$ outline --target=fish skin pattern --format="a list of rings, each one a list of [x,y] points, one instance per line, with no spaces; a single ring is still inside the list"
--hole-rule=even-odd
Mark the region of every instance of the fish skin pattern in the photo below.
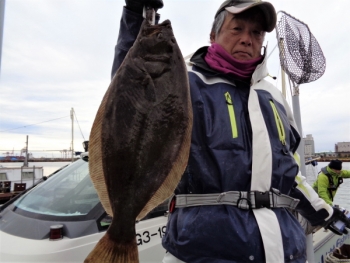
[[[171,196],[181,178],[187,164],[191,139],[192,121],[192,111],[187,72],[183,57],[175,39],[169,19],[158,25],[150,25],[146,18],[133,46],[129,51],[113,79],[102,101],[95,118],[91,132],[89,146],[89,161],[90,175],[103,206],[108,214],[113,215],[112,222],[107,231],[84,262],[110,262],[127,263],[138,262],[138,254],[136,240],[135,223],[147,215],[151,210]]]

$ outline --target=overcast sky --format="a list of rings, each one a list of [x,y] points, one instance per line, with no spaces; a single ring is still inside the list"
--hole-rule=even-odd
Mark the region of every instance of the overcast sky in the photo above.
[[[89,139],[90,130],[102,98],[110,82],[110,73],[119,26],[119,22],[124,1],[118,0],[6,0],[0,84],[0,153],[2,157],[6,151],[13,151],[16,155],[25,146],[26,136],[29,135],[29,150],[35,157],[48,156],[61,156],[59,150],[69,149],[72,141],[72,129],[70,112],[73,107],[77,118],[74,122],[74,150],[83,151],[82,142]],[[314,138],[316,151],[333,151],[336,142],[350,142],[350,72],[348,64],[350,59],[349,41],[350,24],[348,20],[349,0],[324,1],[320,0],[273,0],[276,11],[283,10],[306,23],[319,43],[326,58],[326,70],[324,75],[317,81],[300,86],[300,104],[303,135],[312,134]],[[184,56],[209,43],[209,33],[214,15],[222,1],[212,0],[164,0],[165,7],[160,11],[162,20],[170,18],[177,41]],[[278,52],[276,48],[269,59],[268,65],[271,75],[279,77],[274,83],[281,90]],[[265,39],[270,53],[276,44],[276,34],[274,30]],[[287,101],[291,104],[290,91]]]

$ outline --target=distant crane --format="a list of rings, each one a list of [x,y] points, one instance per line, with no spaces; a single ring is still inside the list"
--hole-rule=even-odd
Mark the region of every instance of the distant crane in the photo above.
[[[8,151],[4,153],[3,154],[7,156],[13,156],[14,154],[14,149],[10,152]]]

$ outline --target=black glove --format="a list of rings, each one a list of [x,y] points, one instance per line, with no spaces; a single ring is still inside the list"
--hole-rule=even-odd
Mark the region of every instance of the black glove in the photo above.
[[[143,10],[143,7],[146,6],[153,8],[156,11],[161,8],[163,7],[163,1],[161,0],[125,0],[126,4],[126,8],[136,13],[142,14]]]
[[[342,208],[334,207],[333,208],[333,214],[329,220],[327,220],[324,226],[325,229],[329,229],[330,230],[334,233],[338,235],[341,235],[349,233],[348,232],[346,228],[350,228],[350,212]]]

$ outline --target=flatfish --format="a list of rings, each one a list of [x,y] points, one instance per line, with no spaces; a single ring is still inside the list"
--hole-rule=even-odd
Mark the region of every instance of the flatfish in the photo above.
[[[90,135],[89,156],[89,165],[91,177],[100,199],[107,213],[113,216],[112,222],[105,234],[85,260],[84,263],[99,262],[110,262],[127,263],[138,262],[138,252],[136,240],[135,223],[149,213],[152,209],[166,200],[173,192],[182,176],[188,161],[192,126],[192,108],[190,100],[189,86],[186,67],[180,50],[176,42],[169,19],[158,25],[151,25],[148,19],[145,19],[133,47],[129,51],[113,79],[102,101],[95,118]]]

